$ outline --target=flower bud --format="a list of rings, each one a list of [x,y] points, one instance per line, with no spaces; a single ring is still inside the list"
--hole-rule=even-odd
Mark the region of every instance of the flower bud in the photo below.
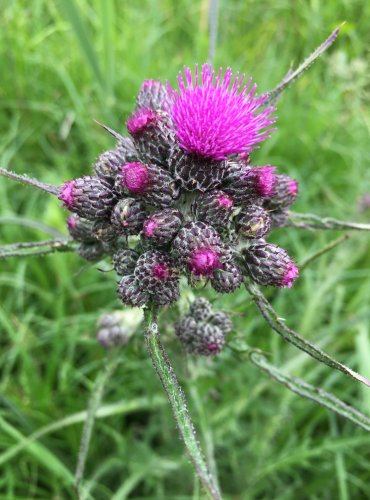
[[[67,226],[69,233],[73,240],[84,242],[94,242],[95,240],[94,235],[93,237],[92,231],[93,223],[90,221],[82,218],[75,214],[71,214],[67,220]]]
[[[115,202],[116,196],[109,184],[104,181],[92,176],[86,176],[65,182],[61,188],[58,198],[63,202],[63,205],[71,211],[86,219],[91,220],[103,219],[109,217],[111,211]]]
[[[113,255],[112,260],[112,264],[114,269],[118,275],[123,276],[133,274],[139,255],[135,250],[124,248],[125,249],[120,249]]]
[[[98,323],[97,340],[102,347],[107,348],[111,348],[126,345],[131,337],[129,327],[124,322],[124,314],[120,311],[115,311],[104,314],[99,318]]]
[[[146,215],[143,203],[132,198],[124,198],[117,203],[112,211],[111,220],[112,225],[116,228],[117,232],[126,235],[132,235],[139,234],[142,228]]]
[[[169,243],[176,235],[182,224],[182,214],[176,209],[164,209],[152,213],[145,221],[143,227],[143,238],[152,243],[158,245],[163,245]]]
[[[224,226],[228,224],[233,210],[234,204],[233,198],[228,194],[220,190],[215,190],[199,195],[193,205],[193,209],[197,219],[217,227],[218,226]]]
[[[229,293],[233,292],[240,287],[243,280],[242,274],[239,268],[232,262],[227,262],[223,264],[222,269],[216,269],[213,276],[211,279],[211,285],[217,292],[222,293]]]
[[[273,196],[269,198],[266,202],[266,207],[271,210],[278,209],[282,209],[286,208],[290,206],[294,203],[297,198],[299,193],[299,189],[298,182],[294,179],[288,176],[284,175],[276,175],[276,181],[274,185],[274,192]]]
[[[166,116],[164,112],[154,110],[147,107],[136,109],[127,122],[127,128],[134,141],[136,148],[140,153],[140,157],[146,162],[153,164],[165,165],[168,157],[171,146],[174,142],[174,138],[173,134],[166,124]]]
[[[262,207],[258,205],[253,204],[244,208],[240,214],[237,220],[236,224],[237,230],[239,235],[245,238],[253,239],[257,239],[261,238],[268,233],[271,227],[271,222],[269,213]]]
[[[286,287],[290,288],[295,280],[298,276],[299,272],[297,267],[284,249],[276,245],[260,241],[243,250],[244,259],[246,270],[254,281],[261,285],[268,285],[280,287]]]

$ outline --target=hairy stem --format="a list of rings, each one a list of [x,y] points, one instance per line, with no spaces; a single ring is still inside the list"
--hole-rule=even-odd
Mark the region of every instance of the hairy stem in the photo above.
[[[326,217],[321,217],[314,214],[290,212],[288,221],[287,225],[290,226],[303,229],[312,229],[335,230],[351,230],[370,231],[370,224],[359,223],[348,221],[343,221],[332,218]]]
[[[81,487],[81,482],[83,478],[87,456],[96,415],[101,403],[105,387],[115,370],[121,360],[119,355],[121,350],[117,349],[108,355],[105,365],[98,375],[95,382],[88,405],[86,417],[83,428],[75,475],[75,486],[79,500],[84,498],[84,496]]]
[[[44,183],[33,178],[31,178],[26,175],[20,175],[13,172],[0,167],[0,175],[22,183],[23,184],[29,185],[54,195],[58,195],[60,191],[59,187],[51,184]]]
[[[312,262],[323,255],[336,247],[345,241],[349,239],[349,237],[346,233],[338,238],[330,242],[319,250],[302,261],[299,267],[301,272],[305,267],[306,267]]]
[[[50,253],[61,252],[75,251],[76,247],[76,243],[72,240],[49,240],[45,241],[21,243],[18,243],[0,246],[0,260],[6,259],[12,257],[40,256],[50,254]]]
[[[157,310],[154,307],[152,310],[148,309],[144,310],[145,322],[145,335],[146,345],[155,369],[169,400],[179,432],[197,474],[205,489],[211,497],[216,500],[221,500],[221,495],[209,471],[202,452],[196,438],[195,430],[188,409],[184,393],[180,386],[173,368],[167,355],[159,339],[158,328],[156,321]]]
[[[272,91],[268,92],[268,98],[266,102],[265,101],[265,106],[275,105],[278,100],[284,91],[287,87],[301,76],[315,61],[319,57],[330,47],[335,40],[339,32],[342,25],[338,26],[322,44],[316,48],[312,54],[300,64],[296,70],[290,69],[283,79]]]
[[[262,370],[275,380],[286,387],[293,392],[304,398],[309,399],[334,412],[358,425],[370,433],[370,418],[358,410],[348,405],[333,395],[317,387],[312,386],[299,378],[286,374],[272,364],[268,363],[267,359],[256,350],[251,349],[247,351],[250,361],[256,366]]]
[[[269,301],[265,297],[256,285],[247,279],[244,280],[245,286],[252,299],[258,308],[261,314],[271,328],[284,338],[288,342],[294,345],[299,349],[305,352],[312,357],[330,367],[338,370],[345,374],[370,387],[370,381],[356,372],[339,362],[317,347],[305,339],[299,334],[287,326],[281,319],[273,308]]]

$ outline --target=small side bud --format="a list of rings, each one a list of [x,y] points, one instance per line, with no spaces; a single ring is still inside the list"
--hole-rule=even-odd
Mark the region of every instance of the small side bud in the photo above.
[[[252,245],[243,251],[245,266],[248,273],[255,282],[261,285],[268,285],[280,287],[291,287],[294,281],[298,278],[299,272],[297,267],[285,250],[276,245],[261,241]]]

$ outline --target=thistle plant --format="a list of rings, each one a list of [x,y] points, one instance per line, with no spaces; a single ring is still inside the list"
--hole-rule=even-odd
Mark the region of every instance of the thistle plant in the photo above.
[[[370,230],[370,225],[339,221],[310,214],[297,214],[291,209],[299,194],[298,182],[274,165],[255,165],[252,152],[273,134],[277,120],[277,102],[282,92],[320,55],[333,43],[338,33],[338,28],[300,67],[290,72],[273,91],[259,95],[252,79],[229,68],[217,69],[210,63],[183,68],[177,78],[177,85],[153,80],[145,80],[139,89],[135,107],[127,121],[127,137],[103,124],[103,128],[116,140],[114,147],[97,158],[91,171],[81,178],[67,180],[58,187],[0,168],[0,174],[33,186],[55,196],[69,213],[66,223],[69,239],[36,243],[7,245],[0,249],[0,257],[40,255],[57,251],[74,251],[89,263],[108,259],[117,277],[117,296],[125,308],[143,308],[146,345],[153,364],[170,402],[179,431],[199,479],[211,498],[222,498],[216,481],[210,473],[197,440],[184,395],[168,356],[161,344],[157,318],[176,306],[185,288],[202,289],[207,285],[221,295],[231,293],[243,286],[270,327],[285,339],[317,360],[369,386],[370,382],[306,340],[283,322],[258,286],[291,288],[300,275],[294,257],[270,240],[276,228]],[[370,419],[324,392],[315,395],[315,388],[283,374],[265,360],[261,353],[230,335],[233,328],[230,316],[223,311],[218,311],[204,298],[198,297],[176,323],[174,331],[185,352],[195,356],[215,356],[228,347],[239,358],[247,354],[252,363],[301,396],[312,399],[369,430]],[[117,316],[103,318],[97,339],[107,349],[127,342]],[[81,482],[82,464],[76,476],[77,483]],[[338,242],[320,252],[331,250]]]

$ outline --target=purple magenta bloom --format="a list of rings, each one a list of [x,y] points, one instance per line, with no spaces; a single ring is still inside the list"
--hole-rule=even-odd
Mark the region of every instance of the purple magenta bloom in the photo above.
[[[133,193],[139,193],[143,192],[147,188],[149,181],[149,175],[147,167],[143,164],[139,162],[132,162],[126,164],[121,167],[122,185],[129,191]]]
[[[299,274],[299,271],[297,267],[294,263],[291,263],[288,267],[283,276],[280,283],[280,287],[284,287],[291,288],[293,283],[297,278]]]
[[[230,209],[232,208],[234,204],[233,200],[230,196],[225,193],[220,193],[217,198],[217,199],[219,206],[225,209]]]
[[[74,204],[74,197],[73,193],[74,189],[74,182],[73,180],[71,181],[66,181],[61,188],[60,195],[59,193],[58,199],[62,201],[64,206],[68,208],[72,208]]]
[[[164,281],[170,278],[171,274],[169,267],[164,263],[158,263],[153,266],[152,271],[152,275],[156,278],[161,281]]]
[[[291,179],[288,184],[288,192],[294,196],[296,196],[298,193],[299,189],[297,181],[295,179]]]
[[[215,269],[218,269],[222,267],[218,254],[211,248],[201,248],[194,251],[191,256],[189,266],[194,275],[197,276],[207,277],[212,275]]]
[[[152,219],[149,219],[144,223],[143,232],[145,236],[145,237],[150,238],[154,236],[155,230],[156,230],[158,226],[158,222]]]
[[[233,154],[247,153],[254,149],[258,143],[269,137],[271,130],[265,130],[276,120],[271,115],[273,107],[262,109],[263,105],[268,97],[266,94],[259,97],[255,96],[256,84],[252,84],[251,78],[243,85],[245,78],[245,74],[236,73],[234,80],[230,67],[223,73],[222,68],[216,73],[210,64],[204,64],[200,73],[197,65],[193,76],[190,68],[184,66],[184,71],[177,78],[179,90],[173,90],[168,83],[167,88],[169,94],[168,111],[172,121],[173,128],[180,146],[185,152],[216,160],[222,160]]]
[[[273,195],[274,191],[274,187],[276,179],[276,175],[274,173],[277,168],[270,166],[264,166],[260,167],[254,167],[254,172],[257,173],[257,191],[260,196],[265,197],[269,197]]]
[[[151,126],[156,125],[157,121],[157,116],[156,112],[149,108],[141,108],[133,113],[127,120],[127,128],[129,133],[134,136],[139,133],[143,130]]]
[[[69,230],[72,230],[76,228],[77,224],[77,220],[75,215],[70,215],[67,220],[67,226]]]

